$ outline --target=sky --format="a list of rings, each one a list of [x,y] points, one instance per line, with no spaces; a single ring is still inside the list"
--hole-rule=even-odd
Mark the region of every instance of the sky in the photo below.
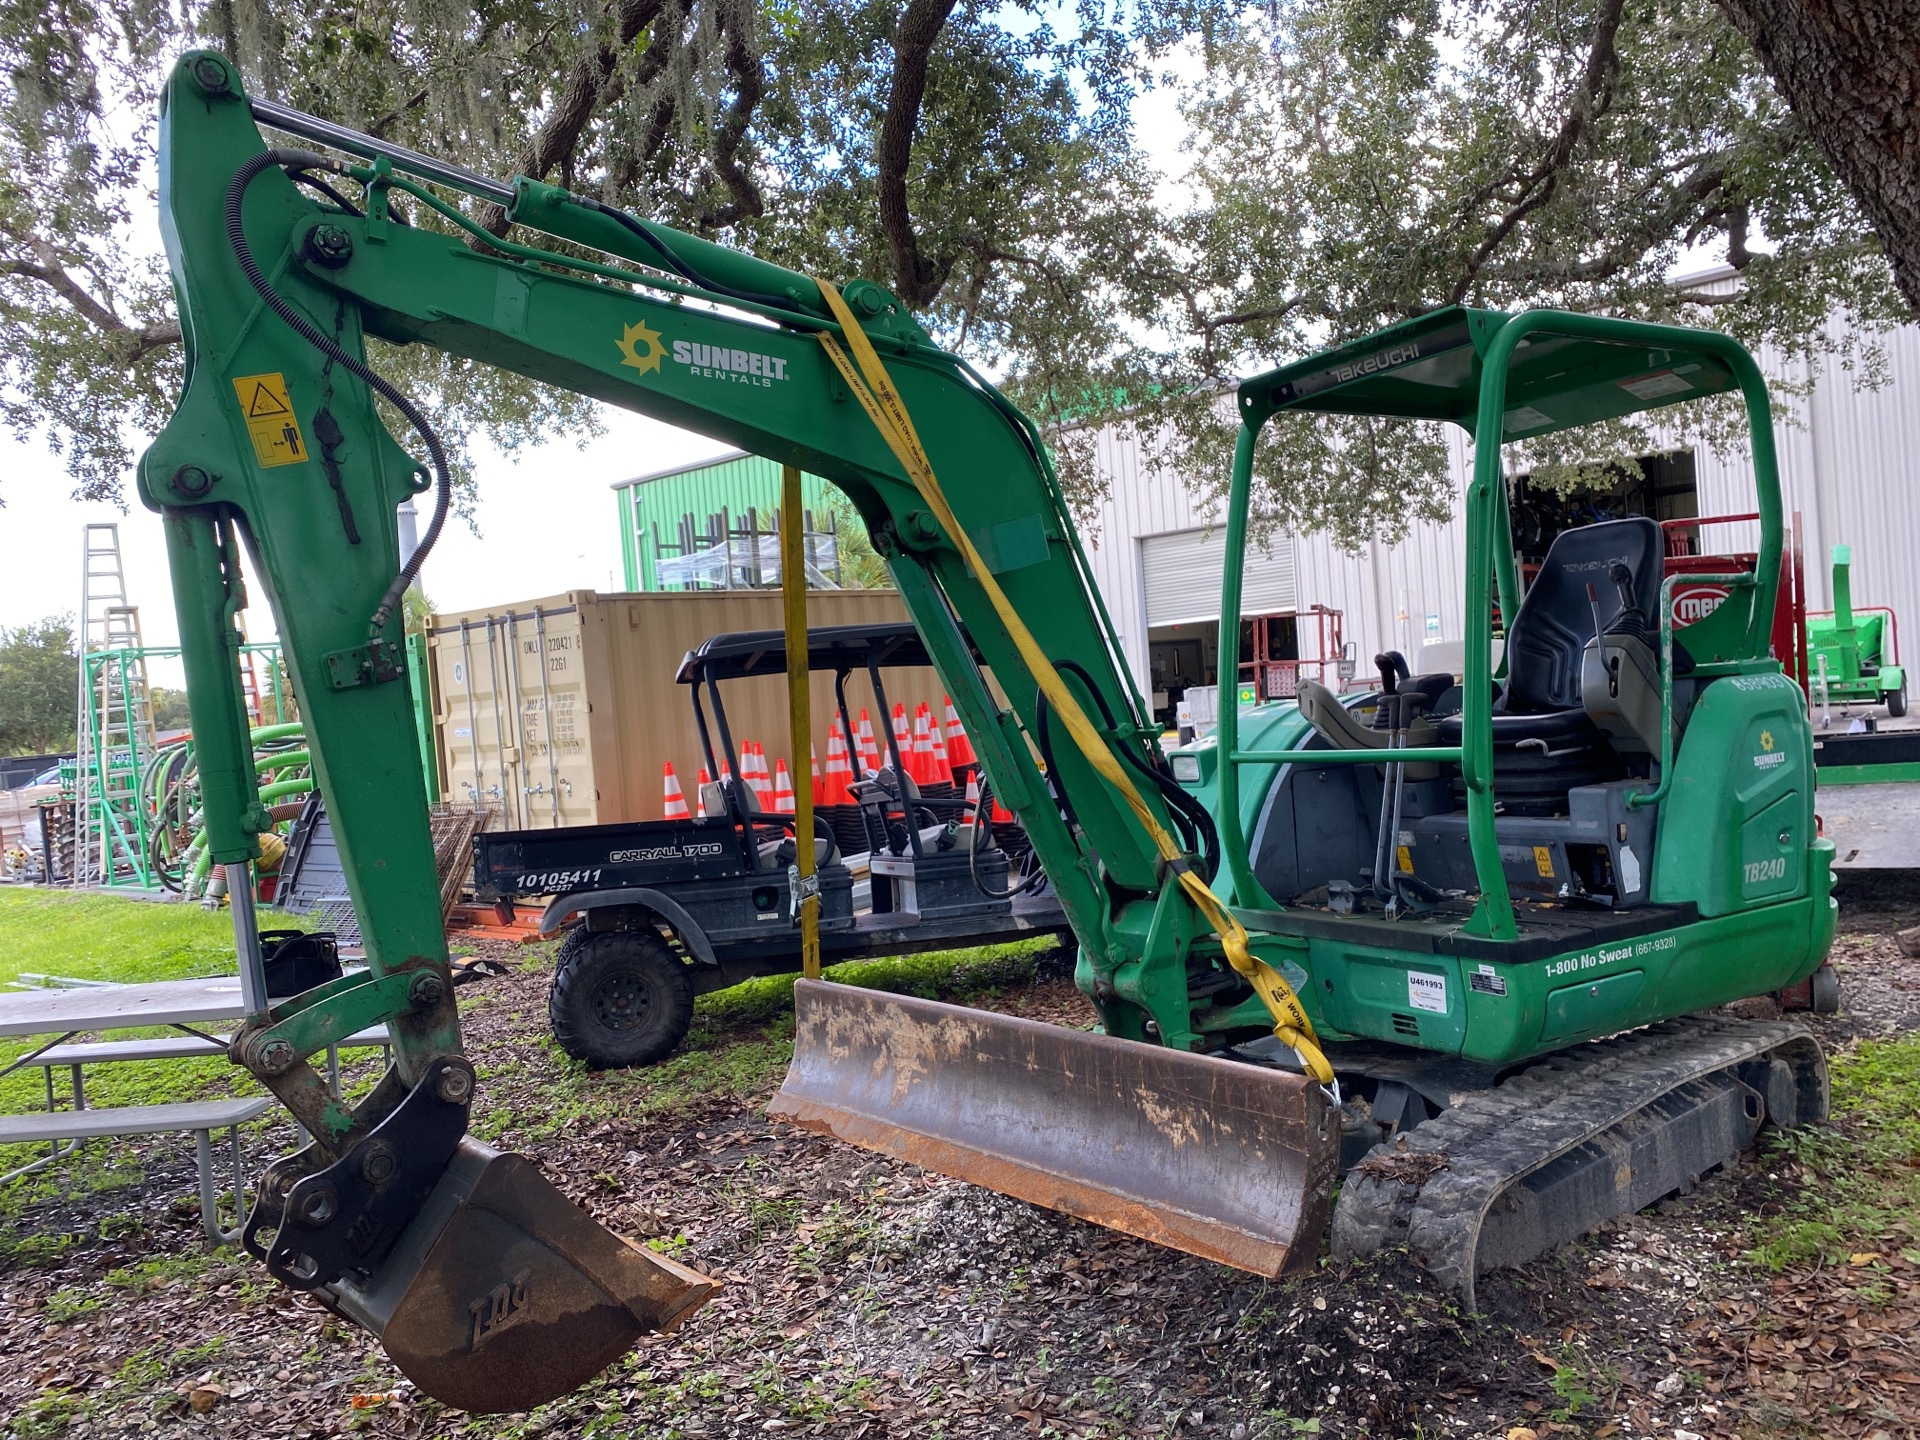
[[[611,487],[620,480],[727,452],[728,446],[608,407],[605,433],[582,448],[564,439],[522,453],[516,461],[505,460],[477,440],[472,449],[477,479],[476,535],[457,515],[451,518],[425,568],[422,585],[438,609],[452,611],[515,602],[572,589],[617,590],[623,588],[616,502]],[[129,601],[139,607],[143,639],[149,647],[175,644],[178,639],[160,519],[140,505],[128,480],[129,510],[71,499],[71,480],[37,436],[20,439],[0,429],[0,626],[12,627],[79,610],[83,527],[90,523],[118,523]],[[269,639],[273,628],[256,586],[250,586],[249,638]],[[427,522],[423,498],[420,528]]]

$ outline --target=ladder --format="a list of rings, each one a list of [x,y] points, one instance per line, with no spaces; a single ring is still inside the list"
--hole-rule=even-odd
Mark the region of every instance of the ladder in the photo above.
[[[82,606],[79,633],[81,655],[77,723],[75,879],[81,884],[133,884],[146,889],[152,882],[147,817],[140,792],[141,775],[156,746],[145,655],[137,607],[128,604],[117,523],[91,523],[84,526]]]

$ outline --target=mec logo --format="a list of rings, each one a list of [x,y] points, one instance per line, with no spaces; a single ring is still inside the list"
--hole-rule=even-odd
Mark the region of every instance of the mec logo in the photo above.
[[[1728,597],[1730,592],[1724,586],[1708,584],[1695,584],[1678,587],[1673,592],[1673,618],[1675,627],[1683,627],[1704,619],[1715,611]]]

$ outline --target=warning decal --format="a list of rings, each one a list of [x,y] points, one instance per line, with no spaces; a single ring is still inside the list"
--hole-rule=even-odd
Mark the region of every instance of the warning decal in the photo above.
[[[277,467],[306,461],[308,456],[283,375],[276,372],[235,378],[233,384],[258,461],[264,467]]]

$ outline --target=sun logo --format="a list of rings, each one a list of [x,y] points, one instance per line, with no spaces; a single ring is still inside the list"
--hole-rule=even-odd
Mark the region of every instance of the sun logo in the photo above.
[[[634,367],[640,373],[658,372],[666,352],[660,333],[650,328],[642,321],[625,328],[622,338],[616,343],[622,354],[622,365]]]
[[[1774,750],[1774,739],[1769,730],[1763,730],[1760,739],[1760,745],[1763,751],[1770,753]]]

